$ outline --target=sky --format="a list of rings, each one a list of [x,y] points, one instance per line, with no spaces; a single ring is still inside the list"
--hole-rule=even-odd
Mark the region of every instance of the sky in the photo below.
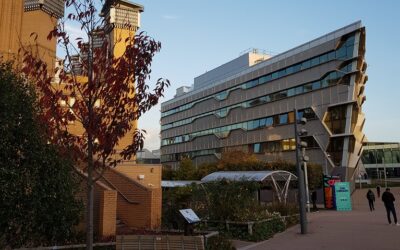
[[[400,14],[400,1],[394,0],[338,0],[334,1],[296,0],[282,0],[278,1],[266,0],[204,0],[200,1],[190,0],[137,0],[133,2],[143,5],[145,9],[141,16],[141,30],[162,43],[162,50],[154,57],[150,86],[154,86],[155,79],[162,77],[170,80],[171,84],[161,102],[169,100],[175,95],[176,88],[185,85],[192,85],[194,78],[239,56],[241,52],[251,48],[263,49],[274,55],[278,54],[361,19],[366,29],[366,55],[368,80],[365,91],[367,99],[362,108],[366,116],[364,131],[369,141],[381,141],[400,142],[400,111],[400,81],[396,74],[400,69]],[[139,120],[139,128],[147,130],[145,148],[152,150],[160,148],[160,103]],[[70,27],[71,32],[79,32],[79,28]]]

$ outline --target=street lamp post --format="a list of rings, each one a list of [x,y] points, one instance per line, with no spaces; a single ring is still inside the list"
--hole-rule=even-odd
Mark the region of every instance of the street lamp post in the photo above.
[[[300,142],[297,126],[299,121],[298,119],[298,115],[296,107],[294,110],[294,114],[295,118],[294,125],[295,138],[296,148],[295,152],[296,154],[296,166],[298,178],[298,182],[299,196],[298,198],[300,218],[301,234],[306,234],[307,232],[307,218],[305,204],[306,204],[305,199],[305,180],[303,171],[301,167],[300,158],[300,150],[301,144],[300,146],[301,140]]]
[[[306,162],[303,158],[303,163],[305,179],[306,197],[307,212],[310,213],[310,199],[309,192],[308,177],[307,160]],[[303,146],[302,151],[302,155],[304,159],[306,156],[305,152],[305,148]]]

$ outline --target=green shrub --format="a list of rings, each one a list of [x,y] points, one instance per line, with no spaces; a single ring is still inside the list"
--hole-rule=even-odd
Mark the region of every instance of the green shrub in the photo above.
[[[233,250],[235,249],[232,244],[225,236],[219,235],[217,236],[215,236],[208,239],[206,247],[206,250]]]

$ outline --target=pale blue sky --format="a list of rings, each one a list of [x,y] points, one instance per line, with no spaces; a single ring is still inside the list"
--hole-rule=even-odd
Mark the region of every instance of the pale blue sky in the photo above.
[[[176,87],[193,84],[193,78],[230,60],[234,59],[243,51],[252,47],[266,50],[277,54],[287,50],[358,20],[361,20],[366,29],[366,58],[368,65],[367,73],[369,77],[366,87],[367,102],[362,106],[367,118],[364,131],[369,141],[393,141],[400,142],[400,116],[397,110],[400,106],[400,82],[396,76],[400,69],[400,53],[399,49],[400,41],[400,1],[392,0],[375,1],[371,0],[347,0],[325,1],[305,0],[301,1],[291,0],[270,1],[264,0],[205,0],[201,1],[175,0],[137,0],[146,8],[142,14],[141,29],[162,43],[162,51],[156,56],[152,67],[153,71],[152,78],[167,77],[172,83],[163,100],[169,100],[174,96]],[[159,149],[160,113],[159,104],[139,121],[139,126],[149,132],[145,147],[151,149]]]

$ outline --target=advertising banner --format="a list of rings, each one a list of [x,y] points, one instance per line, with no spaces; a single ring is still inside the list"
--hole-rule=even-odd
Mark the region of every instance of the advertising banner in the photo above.
[[[335,198],[336,210],[339,211],[351,211],[352,209],[351,199],[350,188],[350,183],[348,182],[336,182],[334,186],[335,194]]]
[[[340,182],[340,177],[336,176],[332,176],[324,175],[323,178],[324,199],[325,208],[329,209],[333,209],[335,208],[334,195],[334,186],[336,182]]]

